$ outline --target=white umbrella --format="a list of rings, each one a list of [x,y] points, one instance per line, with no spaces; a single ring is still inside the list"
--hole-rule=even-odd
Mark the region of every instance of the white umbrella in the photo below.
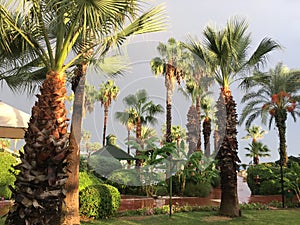
[[[0,138],[22,139],[24,138],[25,131],[28,127],[28,123],[30,119],[30,115],[11,106],[0,101]]]

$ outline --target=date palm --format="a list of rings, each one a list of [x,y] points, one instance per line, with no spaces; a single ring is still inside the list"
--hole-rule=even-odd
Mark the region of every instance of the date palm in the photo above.
[[[234,18],[228,21],[225,28],[219,29],[209,26],[204,29],[205,46],[207,53],[206,61],[214,75],[221,88],[220,96],[217,105],[217,120],[219,121],[218,130],[224,130],[224,137],[217,155],[218,162],[220,167],[221,185],[222,192],[221,197],[220,213],[224,215],[233,216],[239,216],[240,212],[237,193],[237,176],[236,171],[239,160],[237,153],[238,146],[237,137],[237,123],[236,104],[234,100],[230,88],[230,84],[236,79],[237,74],[261,65],[265,62],[266,55],[274,49],[278,48],[278,44],[272,40],[267,38],[263,39],[255,50],[253,54],[248,57],[248,52],[251,42],[251,36],[247,32],[248,25],[244,19]],[[219,107],[225,107],[226,116],[225,118],[226,124],[222,128],[219,119],[221,112],[225,112]]]
[[[151,69],[155,76],[162,75],[165,77],[166,97],[166,142],[171,144],[172,140],[171,136],[172,116],[172,97],[175,87],[176,81],[179,85],[184,76],[184,72],[183,68],[187,66],[185,61],[188,59],[188,55],[185,51],[182,43],[178,42],[173,38],[170,38],[167,43],[168,44],[161,43],[156,47],[161,57],[156,57],[152,59],[150,65],[151,65]]]
[[[99,1],[95,0],[86,2],[81,0],[63,1],[56,0],[50,1],[39,0],[25,1],[21,0],[17,2],[7,1],[1,1],[0,8],[1,19],[0,26],[0,38],[1,57],[12,58],[16,45],[22,51],[21,58],[30,58],[31,65],[27,71],[27,75],[44,72],[45,79],[40,89],[37,102],[32,109],[32,115],[25,138],[24,154],[21,155],[22,163],[16,167],[21,171],[17,176],[14,193],[15,197],[14,205],[6,219],[6,224],[61,224],[63,201],[65,197],[65,183],[67,179],[66,161],[71,161],[69,169],[73,173],[68,173],[70,184],[66,186],[67,194],[72,192],[72,197],[66,199],[66,206],[71,206],[66,215],[70,215],[69,219],[65,220],[64,224],[79,224],[78,205],[78,182],[79,148],[81,129],[71,127],[70,148],[68,143],[69,137],[67,130],[68,126],[64,101],[66,93],[66,72],[77,65],[76,75],[85,74],[91,54],[90,50],[98,46],[94,55],[102,55],[115,43],[121,44],[128,35],[161,30],[162,22],[158,22],[162,12],[161,8],[156,8],[138,17],[141,7],[139,1],[129,1],[123,0],[113,1],[109,0]],[[82,101],[83,91],[78,91],[75,95],[72,123],[81,124]],[[79,86],[84,86],[84,80],[73,79],[73,91]],[[15,68],[21,67],[25,62],[14,60]],[[131,24],[124,28],[125,21],[128,17],[133,19]],[[70,54],[72,50],[77,50],[77,54]],[[71,198],[72,204],[68,203]]]
[[[97,97],[97,100],[101,102],[101,104],[104,108],[104,115],[103,134],[103,143],[102,141],[103,146],[105,146],[106,132],[107,123],[108,119],[108,111],[110,106],[112,102],[112,100],[116,100],[117,97],[119,93],[119,87],[115,85],[114,81],[112,80],[108,80],[106,83],[102,83],[100,87],[99,94]]]
[[[280,157],[285,167],[288,159],[286,148],[286,120],[289,113],[296,122],[296,117],[300,115],[299,106],[297,103],[300,99],[298,92],[300,88],[300,70],[290,70],[279,62],[274,69],[270,69],[269,72],[264,73],[262,72],[256,72],[250,77],[245,79],[241,85],[249,91],[242,99],[242,103],[246,103],[246,106],[243,108],[240,123],[246,122],[245,123],[248,128],[256,118],[260,117],[263,124],[269,123],[269,128],[271,128],[273,121],[278,131],[279,139],[279,149]]]
[[[261,142],[251,142],[253,143],[249,144],[249,147],[246,147],[245,150],[247,150],[249,153],[246,154],[247,157],[251,157],[253,160],[254,165],[258,165],[259,163],[259,157],[266,157],[271,155],[267,152],[270,152],[269,148]]]
[[[136,139],[138,144],[140,144],[142,132],[142,125],[147,123],[154,124],[157,122],[156,116],[164,111],[162,106],[160,104],[156,104],[149,100],[149,97],[146,91],[147,90],[142,89],[138,90],[135,94],[131,94],[127,96],[123,99],[123,101],[126,107],[130,111],[121,112],[117,112],[116,115],[117,118],[121,118],[121,117],[125,118],[132,119],[135,126]],[[136,162],[136,166],[137,168],[141,167],[142,163],[141,159],[137,159]],[[137,151],[135,155],[140,156],[141,152]]]

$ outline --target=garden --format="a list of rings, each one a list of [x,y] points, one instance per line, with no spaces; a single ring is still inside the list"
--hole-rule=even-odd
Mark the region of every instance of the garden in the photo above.
[[[0,0],[0,81],[13,91],[31,94],[35,93],[35,102],[32,107],[28,127],[21,127],[23,134],[15,139],[23,139],[24,144],[17,150],[9,139],[0,139],[0,168],[1,224],[12,225],[44,225],[111,224],[196,224],[203,222],[210,224],[264,224],[297,223],[299,219],[300,189],[300,157],[289,156],[287,128],[291,118],[294,123],[300,114],[300,69],[290,69],[281,62],[276,63],[267,70],[268,57],[284,47],[273,38],[265,37],[258,41],[251,32],[246,18],[238,16],[230,17],[223,26],[205,25],[196,38],[186,34],[183,41],[170,36],[164,41],[158,41],[147,61],[143,69],[151,74],[151,82],[145,85],[140,84],[129,93],[125,89],[134,83],[128,81],[125,86],[118,86],[118,82],[131,74],[129,65],[141,64],[142,57],[132,62],[123,48],[131,37],[165,31],[168,26],[167,10],[164,5],[145,5],[143,1],[114,0],[66,1],[56,0],[12,1]],[[241,174],[253,196],[270,196],[273,201],[240,203],[238,185]],[[103,120],[100,127],[94,123],[99,141],[92,141],[93,136],[82,121],[93,113]],[[271,149],[264,142],[265,130],[255,122],[278,132],[273,137],[279,144]],[[148,206],[144,201],[138,209],[121,208],[122,204],[132,198],[154,200]],[[90,83],[91,76],[99,73],[103,75],[99,88]],[[271,156],[276,151],[280,160],[261,163],[261,158]],[[148,94],[152,79],[156,81],[154,88],[157,95]],[[239,149],[242,138],[250,140],[247,147]],[[121,92],[125,95],[116,109],[112,107],[120,97]],[[242,163],[241,154],[251,159],[249,163]],[[177,107],[181,113],[181,124],[176,119]],[[126,140],[117,141],[119,129]],[[214,201],[200,205],[200,201],[207,198]],[[238,137],[240,130],[247,133],[243,138]],[[0,137],[11,138],[3,132]],[[178,95],[187,99],[178,101]],[[95,113],[98,104],[102,108]],[[237,93],[232,83],[237,84]],[[163,99],[164,105],[157,101]],[[164,97],[157,97],[162,92]]]

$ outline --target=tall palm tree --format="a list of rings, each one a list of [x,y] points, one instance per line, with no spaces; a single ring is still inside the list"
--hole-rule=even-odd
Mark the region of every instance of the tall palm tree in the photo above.
[[[249,144],[249,147],[246,147],[245,150],[247,150],[249,153],[246,154],[247,157],[251,157],[253,160],[254,165],[258,165],[259,163],[259,157],[266,157],[271,155],[267,152],[270,152],[269,148],[261,142],[252,142],[252,144]]]
[[[247,128],[251,125],[254,119],[260,116],[262,121],[265,125],[269,121],[269,128],[271,128],[273,121],[274,121],[278,131],[279,139],[279,147],[280,157],[285,167],[288,159],[286,148],[286,124],[287,116],[289,113],[296,122],[296,116],[300,115],[299,106],[297,103],[300,99],[298,92],[300,89],[300,70],[290,70],[279,62],[274,69],[270,69],[269,72],[264,73],[262,72],[256,72],[250,78],[245,78],[241,86],[251,91],[244,95],[242,99],[242,103],[246,103],[246,105],[243,109],[242,114],[240,119],[240,123],[245,122]]]
[[[263,138],[264,134],[268,133],[259,126],[252,125],[251,127],[246,128],[247,134],[246,136],[242,137],[242,139],[246,139],[246,140],[250,138],[252,139],[252,143],[254,143],[258,141],[256,140]]]
[[[133,123],[135,126],[136,139],[139,144],[140,144],[141,140],[142,130],[142,124],[148,124],[146,123],[155,124],[158,120],[154,117],[159,114],[164,112],[163,107],[159,104],[155,104],[150,100],[149,99],[148,95],[145,89],[140,89],[142,90],[138,90],[135,94],[131,94],[127,96],[123,99],[123,101],[126,107],[129,111],[122,112],[118,112],[116,113],[116,117],[131,118],[133,119]],[[141,159],[137,159],[136,162],[136,166],[137,168],[141,167],[142,163]],[[137,156],[141,155],[141,152],[137,151],[136,154]]]
[[[224,137],[217,155],[218,162],[221,170],[220,174],[221,178],[221,185],[222,193],[221,198],[220,213],[224,215],[233,216],[239,216],[240,212],[237,193],[237,176],[236,171],[239,160],[237,153],[238,144],[236,136],[237,134],[237,123],[236,104],[234,100],[230,89],[230,85],[235,79],[238,74],[254,67],[258,67],[265,62],[266,55],[273,50],[279,47],[277,43],[270,39],[266,38],[262,40],[257,48],[252,55],[248,58],[248,52],[251,42],[250,34],[247,34],[248,25],[244,19],[233,18],[227,22],[226,27],[219,30],[208,25],[204,30],[205,46],[207,52],[206,63],[210,68],[213,73],[216,80],[221,87],[220,95],[217,106],[218,111],[216,115],[219,122],[218,127],[219,131],[224,131]],[[219,119],[221,111],[224,112],[220,107],[225,107],[226,117],[226,125],[222,127]]]
[[[22,53],[22,58],[31,58],[31,70],[26,70],[27,74],[44,72],[45,79],[40,89],[41,94],[37,95],[38,99],[32,110],[32,116],[25,137],[24,155],[21,156],[23,162],[17,167],[22,170],[17,176],[15,194],[16,198],[13,209],[6,218],[6,224],[61,224],[62,210],[63,201],[65,196],[64,185],[66,181],[66,157],[68,156],[69,165],[68,181],[70,185],[66,186],[67,194],[71,193],[72,198],[66,198],[66,206],[71,206],[66,215],[70,215],[69,219],[65,220],[65,224],[79,224],[78,203],[78,186],[79,144],[81,127],[71,127],[70,149],[68,146],[67,121],[64,101],[66,93],[65,83],[66,73],[69,68],[79,65],[74,73],[80,77],[78,74],[85,74],[91,49],[101,44],[97,50],[97,55],[102,55],[115,43],[121,44],[128,35],[161,30],[161,26],[163,22],[159,22],[162,10],[155,8],[139,17],[123,29],[125,21],[128,17],[134,18],[141,9],[140,2],[123,0],[115,1],[108,0],[87,2],[78,0],[64,1],[55,0],[51,1],[38,0],[26,1],[21,0],[17,3],[10,1],[5,1],[0,4],[1,23],[0,30],[0,41],[1,51],[5,52],[4,57],[13,56],[13,47],[18,46]],[[79,91],[75,94],[74,109],[72,123],[81,125],[81,120],[83,92]],[[78,85],[84,86],[84,80],[75,79],[73,83],[73,91],[77,90]],[[69,54],[76,43],[81,43],[78,54]],[[36,176],[36,186],[32,186],[32,180],[26,175],[29,171]],[[16,63],[16,67],[23,65],[22,60]],[[94,37],[91,45],[89,37]],[[21,7],[16,7],[19,2]]]
[[[150,64],[152,72],[157,76],[162,74],[165,78],[166,96],[166,143],[172,143],[171,135],[172,115],[172,97],[176,81],[179,85],[184,76],[183,66],[186,68],[185,61],[188,57],[187,53],[184,50],[182,43],[178,42],[173,38],[170,38],[166,44],[160,42],[157,49],[162,58],[156,57],[152,59]]]
[[[106,132],[107,123],[108,119],[108,111],[110,106],[112,102],[112,100],[116,100],[117,97],[119,93],[119,87],[115,85],[114,81],[113,80],[109,80],[105,82],[107,83],[102,83],[100,87],[99,94],[97,97],[97,100],[99,100],[104,108],[104,115],[103,134],[103,143],[102,141],[103,146],[105,146]]]

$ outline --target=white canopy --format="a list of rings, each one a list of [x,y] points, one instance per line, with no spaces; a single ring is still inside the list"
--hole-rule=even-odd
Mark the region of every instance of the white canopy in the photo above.
[[[30,120],[30,115],[11,106],[0,101],[0,138],[22,139],[24,138],[25,130],[27,129],[29,120]]]

